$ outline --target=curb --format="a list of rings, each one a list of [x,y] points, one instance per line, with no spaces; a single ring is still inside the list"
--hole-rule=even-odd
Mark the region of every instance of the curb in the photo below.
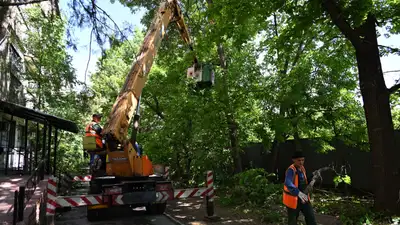
[[[164,212],[163,214],[175,223],[179,225],[186,225],[176,219],[174,218],[170,215]]]

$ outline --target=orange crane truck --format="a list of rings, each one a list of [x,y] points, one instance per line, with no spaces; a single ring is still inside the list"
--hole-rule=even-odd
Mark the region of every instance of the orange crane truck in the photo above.
[[[92,174],[89,194],[97,195],[101,194],[103,200],[102,204],[87,206],[87,217],[89,221],[94,220],[109,208],[119,205],[134,207],[146,207],[146,211],[153,214],[162,214],[166,208],[166,200],[174,199],[174,192],[171,181],[167,181],[163,176],[153,174],[153,164],[146,155],[139,155],[133,146],[136,141],[128,138],[128,130],[132,120],[138,120],[139,100],[158,49],[170,22],[175,22],[183,40],[193,50],[190,36],[177,0],[163,0],[158,9],[145,37],[139,53],[128,74],[125,83],[114,104],[102,133],[107,157],[104,175]],[[194,77],[198,84],[208,85],[213,83],[213,74],[210,66],[198,63],[195,56],[193,66],[187,70],[187,77]],[[95,151],[94,137],[84,137],[84,150]]]

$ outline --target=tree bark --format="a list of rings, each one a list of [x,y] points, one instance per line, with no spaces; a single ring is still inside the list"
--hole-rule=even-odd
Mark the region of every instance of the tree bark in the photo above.
[[[218,42],[217,47],[217,51],[219,56],[220,64],[224,72],[222,81],[223,89],[224,100],[223,100],[225,107],[225,115],[229,131],[229,138],[231,146],[231,154],[233,161],[234,169],[233,173],[238,173],[242,172],[242,163],[240,155],[240,149],[238,137],[238,125],[234,117],[233,110],[231,107],[229,95],[227,76],[228,75],[226,62],[224,50],[222,44]]]
[[[359,83],[364,103],[364,109],[367,123],[370,146],[372,154],[373,176],[375,187],[375,209],[381,211],[387,210],[393,213],[400,214],[400,207],[396,204],[399,197],[400,184],[399,169],[396,154],[393,124],[390,105],[390,94],[385,84],[381,65],[376,33],[376,18],[370,13],[364,23],[356,30],[351,27],[348,22],[344,19],[339,6],[332,0],[325,0],[323,5],[325,9],[330,15],[334,23],[353,45],[356,51],[356,56],[359,75]]]
[[[6,2],[0,2],[0,6],[3,7],[14,6],[18,6],[31,4],[44,2],[45,1],[50,1],[48,0],[31,0],[33,1],[17,2],[10,2],[12,1]]]
[[[302,147],[299,133],[298,128],[298,122],[296,116],[297,116],[297,112],[295,106],[292,106],[291,108],[291,112],[290,112],[292,120],[293,134],[295,146],[295,150],[298,151],[302,151]]]
[[[277,138],[275,138],[271,147],[271,157],[270,162],[268,168],[268,172],[273,173],[275,173],[277,168],[278,162],[278,155],[279,147],[280,143]]]
[[[271,150],[271,159],[269,168],[269,172],[274,173],[276,172],[278,163],[279,149],[280,144],[282,141],[282,139],[284,143],[286,140],[285,134],[283,134],[279,131],[275,130],[275,135],[273,144]],[[284,117],[285,115],[285,111],[283,107],[283,104],[281,104],[279,109],[280,111],[279,113],[281,117]]]
[[[233,160],[234,168],[234,173],[239,173],[243,171],[242,167],[242,163],[240,153],[240,149],[238,135],[238,125],[235,119],[234,115],[234,111],[231,107],[229,95],[228,85],[227,78],[228,73],[224,50],[222,43],[217,43],[217,52],[219,57],[220,65],[223,70],[222,82],[223,87],[224,99],[223,101],[226,107],[225,111],[225,115],[229,131],[229,136],[231,148],[231,155]],[[207,0],[207,4],[210,6],[213,2],[213,0]]]
[[[366,22],[362,25],[363,35],[365,38],[360,48],[356,48],[356,55],[359,73],[359,80],[361,91],[363,97],[365,114],[367,122],[369,140],[372,153],[373,171],[375,187],[375,205],[376,209],[381,210],[387,209],[393,212],[400,212],[396,202],[399,196],[398,195],[400,188],[399,176],[395,174],[396,172],[395,151],[394,129],[392,119],[390,104],[390,94],[386,87],[382,71],[377,40],[375,23],[375,19],[370,13]]]
[[[4,23],[6,19],[8,13],[9,7],[5,6],[1,6],[3,7],[0,7],[0,23],[2,26],[0,28],[0,36],[1,40],[6,34],[7,32],[7,28],[8,27],[4,26]]]

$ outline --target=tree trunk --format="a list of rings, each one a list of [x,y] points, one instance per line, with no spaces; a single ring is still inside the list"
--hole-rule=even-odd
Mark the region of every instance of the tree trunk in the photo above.
[[[394,131],[389,98],[390,94],[385,84],[380,59],[375,25],[376,21],[375,16],[370,13],[365,21],[359,28],[353,29],[343,16],[340,6],[335,0],[323,0],[323,6],[330,15],[333,22],[353,45],[356,51],[356,56],[359,73],[359,83],[364,103],[364,109],[367,123],[370,146],[372,154],[373,176],[375,187],[375,208],[380,211],[387,210],[400,215],[400,208],[397,204],[399,197],[400,184],[399,169],[396,154],[394,135]]]
[[[184,155],[185,163],[184,162],[185,168],[185,172],[183,177],[182,177],[185,182],[185,184],[189,185],[189,183],[191,176],[191,170],[190,170],[192,159],[189,153],[190,150],[189,149],[186,145],[185,143],[183,146],[184,151]]]
[[[291,112],[292,126],[294,131],[293,132],[294,141],[295,145],[295,151],[302,151],[302,149],[300,137],[298,129],[297,112],[297,111],[295,107],[296,106],[292,106],[291,108]]]
[[[231,153],[233,159],[234,169],[233,173],[238,173],[242,172],[243,168],[242,167],[242,163],[240,153],[240,148],[238,138],[238,125],[234,119],[233,116],[228,115],[227,117],[229,130],[229,137],[231,145],[232,150]]]
[[[7,26],[5,26],[5,20],[6,20],[9,8],[8,6],[4,6],[0,7],[0,23],[2,26],[0,28],[0,39],[2,39],[7,33]]]
[[[227,76],[228,76],[227,68],[224,51],[222,44],[218,42],[217,51],[219,56],[220,64],[224,72],[222,80],[223,89],[223,93],[224,97],[223,100],[225,108],[225,115],[229,131],[229,138],[231,146],[231,154],[233,161],[234,168],[233,173],[238,173],[242,172],[242,163],[240,153],[240,149],[238,137],[238,125],[234,117],[233,109],[231,107],[229,95]]]
[[[234,111],[231,107],[228,88],[227,75],[228,75],[226,62],[225,57],[224,49],[221,43],[217,43],[217,52],[219,57],[220,65],[223,70],[222,82],[223,88],[224,99],[223,101],[226,107],[225,111],[225,115],[229,131],[229,136],[231,147],[231,154],[233,161],[234,169],[233,173],[239,173],[243,171],[242,167],[242,163],[240,153],[240,149],[238,135],[238,125],[235,119],[234,115]],[[211,6],[214,0],[207,0],[207,5]]]
[[[175,163],[177,163],[173,166],[174,168],[174,172],[176,177],[180,178],[182,177],[182,173],[181,158],[181,153],[178,149],[180,149],[176,147],[175,149],[177,149],[175,152]]]
[[[273,144],[271,150],[271,159],[270,163],[269,172],[275,173],[277,170],[278,161],[279,157],[279,146],[281,142],[282,139],[284,143],[286,140],[286,135],[281,133],[280,131],[275,130],[275,136]],[[285,116],[285,111],[281,103],[280,110],[280,116],[283,117]]]
[[[356,50],[356,55],[358,66],[360,88],[364,103],[365,116],[367,121],[368,133],[372,155],[373,173],[375,188],[375,208],[378,210],[387,210],[400,212],[399,207],[397,207],[397,200],[399,197],[400,184],[399,180],[400,178],[397,173],[397,159],[395,155],[396,150],[395,148],[394,131],[389,100],[390,96],[383,77],[377,40],[375,22],[375,18],[370,14],[364,24],[360,28],[363,36],[365,37],[360,46]]]

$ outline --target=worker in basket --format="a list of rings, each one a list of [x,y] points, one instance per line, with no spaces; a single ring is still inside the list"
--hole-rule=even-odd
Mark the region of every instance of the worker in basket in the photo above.
[[[283,204],[286,206],[288,215],[288,225],[297,225],[297,220],[299,216],[300,211],[304,214],[306,225],[316,225],[316,223],[313,209],[310,202],[310,196],[308,193],[304,193],[308,184],[306,173],[304,166],[305,157],[301,151],[296,151],[292,157],[293,164],[290,165],[286,172],[284,185],[283,196]]]
[[[90,156],[90,165],[92,170],[99,170],[103,163],[101,162],[105,162],[106,155],[106,151],[104,147],[102,135],[102,128],[100,124],[99,124],[103,115],[97,113],[92,115],[92,121],[88,124],[87,125],[85,129],[85,136],[94,136],[96,139],[96,149],[94,150],[85,150],[85,152],[88,152]]]

